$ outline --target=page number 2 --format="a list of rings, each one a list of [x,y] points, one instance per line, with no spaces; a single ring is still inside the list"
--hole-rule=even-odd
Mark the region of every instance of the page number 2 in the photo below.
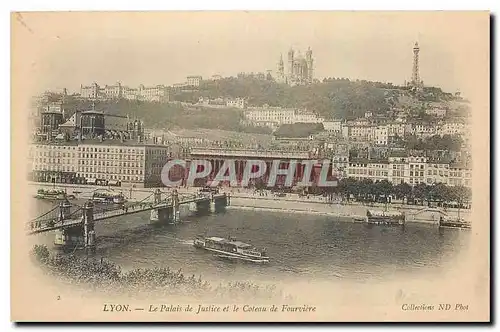
[[[61,300],[61,298],[59,294],[57,297],[57,300]]]

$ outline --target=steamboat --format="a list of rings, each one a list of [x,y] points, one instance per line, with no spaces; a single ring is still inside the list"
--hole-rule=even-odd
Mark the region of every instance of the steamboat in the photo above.
[[[70,199],[74,199],[76,197],[73,195],[67,195],[67,193],[63,190],[49,190],[39,189],[34,197],[38,199],[52,200],[54,201]]]
[[[232,260],[237,260],[255,263],[269,263],[269,258],[264,250],[260,250],[249,244],[229,238],[229,239],[218,237],[213,237],[197,236],[194,240],[193,245],[197,248],[205,249],[205,250],[213,252],[217,257]]]

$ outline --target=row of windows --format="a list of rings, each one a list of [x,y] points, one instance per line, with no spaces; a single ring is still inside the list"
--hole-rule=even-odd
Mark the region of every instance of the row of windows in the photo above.
[[[376,170],[357,169],[350,169],[349,172],[349,174],[362,174],[372,176],[383,176],[387,177],[388,175],[388,171]]]
[[[112,148],[106,147],[108,148],[102,147],[78,147],[78,151],[89,152],[100,152],[125,153],[130,154],[134,153],[139,154],[144,154],[144,149],[139,148]]]
[[[469,172],[465,172],[463,173],[459,171],[458,172],[456,171],[450,171],[450,177],[462,177],[462,173],[464,176],[464,177],[469,178],[471,177],[471,173]]]
[[[397,177],[404,177],[404,171],[396,171],[398,170],[394,171],[393,169],[392,175]]]
[[[353,167],[357,167],[380,168],[388,168],[388,164],[358,164],[350,163],[349,166]]]
[[[66,152],[68,153],[57,151],[47,151],[49,152],[43,151],[45,152],[39,151],[33,151],[35,152],[29,155],[35,157],[37,156],[42,157],[40,156],[49,157],[71,157],[75,158],[76,157],[76,153],[72,152],[74,153]]]
[[[58,149],[67,150],[76,150],[76,146],[67,146],[49,145],[36,145],[34,148],[34,150],[51,150]]]
[[[424,171],[419,171],[421,172],[417,171],[413,172],[414,171],[411,171],[409,172],[410,176],[418,176],[423,177],[424,175]]]
[[[105,159],[116,159],[139,160],[143,160],[143,156],[141,155],[125,155],[121,154],[117,155],[103,155],[88,153],[77,154],[79,158],[84,158]]]
[[[78,151],[83,152],[113,153],[119,154],[123,153],[126,154],[144,154],[145,148],[120,148],[98,147],[78,147]],[[60,153],[60,151],[43,151],[46,150],[76,150],[76,147],[66,146],[62,146],[48,145],[42,147],[37,145],[35,149],[31,149],[32,155],[40,155],[47,156],[47,154],[51,155],[52,152],[56,153]],[[161,155],[169,155],[171,152],[166,148],[156,148],[154,149],[146,149],[146,154]],[[73,153],[73,157],[75,156]]]
[[[439,170],[439,171],[435,169],[433,170],[428,170],[428,175],[438,175],[439,173],[439,176],[448,176],[448,171]]]
[[[144,170],[140,169],[130,169],[116,168],[88,167],[79,167],[78,171],[82,172],[86,172],[103,173],[108,174],[106,173],[127,174],[137,174],[142,175]]]
[[[74,163],[74,160],[68,159],[53,158],[35,158],[34,161],[36,167],[36,164],[70,164]]]
[[[130,167],[142,167],[142,163],[124,162],[113,162],[105,161],[107,162],[102,161],[90,160],[81,160],[80,163],[82,165],[87,165],[106,166],[111,166]]]
[[[118,175],[110,175],[105,178],[108,180],[117,180],[124,181],[143,182],[145,177],[141,176],[119,175]],[[103,177],[99,175],[86,173],[78,173],[78,176],[87,178],[88,179],[94,179],[92,178],[99,179],[103,179]]]
[[[447,168],[450,166],[446,164],[429,164],[426,166],[436,168]]]
[[[38,170],[43,171],[41,170],[50,171],[65,171],[70,172],[68,171],[74,172],[76,171],[76,167],[74,166],[54,165],[35,165],[34,168],[34,170]]]

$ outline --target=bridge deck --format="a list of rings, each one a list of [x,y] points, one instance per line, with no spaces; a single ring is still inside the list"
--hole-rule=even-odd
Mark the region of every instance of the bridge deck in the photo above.
[[[143,203],[129,206],[125,209],[121,208],[94,213],[93,218],[94,222],[121,216],[129,215],[149,211],[155,209],[160,209],[169,207],[173,207],[172,202],[164,202],[156,205],[149,203]],[[30,223],[31,228],[28,230],[28,234],[31,235],[55,230],[59,229],[72,227],[77,225],[82,224],[82,216],[76,217],[59,221],[58,219],[54,219],[39,221],[34,221]],[[179,200],[179,205],[210,200],[210,198],[206,196],[194,197],[180,201]],[[223,195],[215,195],[214,198],[218,198],[223,197]]]

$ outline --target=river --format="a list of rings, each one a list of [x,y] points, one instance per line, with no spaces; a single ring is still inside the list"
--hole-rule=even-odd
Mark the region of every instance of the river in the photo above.
[[[388,280],[410,274],[425,273],[439,274],[449,269],[467,248],[471,237],[471,231],[449,229],[441,230],[434,226],[422,224],[410,224],[405,227],[373,226],[350,222],[348,218],[339,218],[314,215],[229,209],[225,213],[197,217],[184,212],[182,218],[183,222],[175,225],[156,226],[150,225],[148,212],[97,222],[96,227],[98,242],[97,257],[103,257],[120,265],[124,270],[159,266],[183,270],[185,274],[201,275],[208,280],[247,280],[267,282],[303,281],[343,279],[357,281],[367,281]],[[272,262],[264,266],[242,263],[235,263],[217,259],[209,253],[192,247],[192,239],[199,234],[227,237],[230,236],[257,246],[266,248]],[[52,208],[53,203],[36,200],[31,209],[32,215],[38,215]],[[35,236],[33,241],[51,246],[54,238],[52,232]]]

